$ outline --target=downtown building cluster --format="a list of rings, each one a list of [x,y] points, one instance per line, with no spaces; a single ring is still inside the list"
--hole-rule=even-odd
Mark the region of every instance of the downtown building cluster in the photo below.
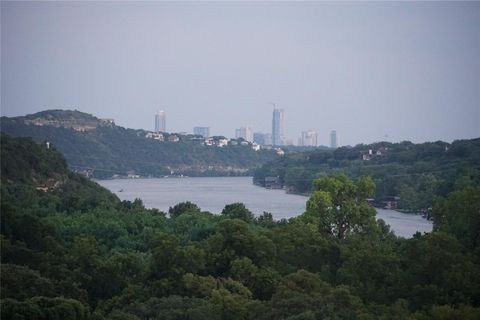
[[[235,140],[243,141],[260,146],[267,147],[267,146],[274,147],[293,145],[293,140],[287,138],[285,134],[285,113],[284,109],[277,108],[274,106],[272,117],[272,129],[271,133],[254,132],[251,126],[245,126],[235,129]],[[297,145],[307,147],[315,147],[319,145],[318,140],[318,133],[316,130],[311,129],[301,132]],[[156,137],[159,141],[159,133],[166,133],[166,115],[164,110],[158,111],[155,117],[155,131],[148,134],[149,138]],[[211,138],[210,131],[210,127],[202,126],[195,126],[192,131],[194,136],[205,139]],[[338,142],[336,130],[332,130],[330,133],[330,142],[329,146],[332,148],[338,148]],[[180,135],[187,135],[187,132],[181,132]]]

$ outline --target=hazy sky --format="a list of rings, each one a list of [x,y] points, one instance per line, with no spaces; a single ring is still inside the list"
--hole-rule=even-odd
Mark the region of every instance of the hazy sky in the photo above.
[[[233,137],[236,128],[250,124],[255,131],[271,132],[272,101],[285,110],[287,136],[296,141],[302,130],[315,129],[319,134],[319,143],[327,144],[330,130],[337,129],[341,145],[387,140],[392,141],[410,140],[415,142],[480,137],[480,2],[402,2],[338,3],[316,2],[184,2],[9,2],[1,1],[1,114],[8,116],[24,115],[51,108],[76,109],[104,118],[114,118],[118,125],[153,130],[155,111],[166,110],[168,131],[192,131],[192,126],[211,126],[211,133]]]

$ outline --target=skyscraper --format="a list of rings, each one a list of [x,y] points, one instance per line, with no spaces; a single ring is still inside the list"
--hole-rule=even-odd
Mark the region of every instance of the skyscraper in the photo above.
[[[253,135],[253,142],[263,146],[264,144],[265,146],[265,141],[264,137],[265,135],[263,133],[259,132],[254,132]]]
[[[247,141],[252,142],[253,142],[253,131],[251,127],[247,126],[246,127],[242,127],[238,129],[235,130],[235,139],[242,138]]]
[[[164,111],[162,110],[163,111],[158,111],[158,112],[155,116],[155,132],[166,132],[166,116]]]
[[[269,133],[265,133],[264,136],[264,145],[268,145],[268,146],[272,145],[272,135]]]
[[[330,134],[330,147],[333,148],[337,148],[338,146],[337,135],[336,130],[332,130]]]
[[[284,138],[285,121],[285,117],[284,110],[275,108],[273,109],[272,128],[272,144],[275,146],[280,146],[284,144],[285,136]]]
[[[317,132],[314,130],[307,130],[309,131],[304,131],[302,132],[301,141],[301,146],[317,146]]]
[[[204,137],[205,138],[210,137],[210,128],[208,127],[194,127],[193,130],[194,135],[200,135]]]

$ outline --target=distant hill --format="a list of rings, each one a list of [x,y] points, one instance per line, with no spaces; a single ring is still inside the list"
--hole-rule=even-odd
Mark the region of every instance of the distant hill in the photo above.
[[[308,194],[312,189],[312,181],[321,176],[329,175],[338,172],[344,172],[353,178],[369,175],[373,178],[377,187],[375,200],[378,205],[382,206],[384,201],[390,199],[394,201],[397,208],[414,211],[430,208],[435,195],[444,196],[450,192],[470,184],[474,185],[480,183],[480,138],[468,140],[460,140],[449,143],[440,141],[417,144],[406,141],[398,143],[381,142],[367,145],[361,144],[354,147],[345,147],[327,150],[317,150],[306,152],[292,153],[268,163],[255,171],[254,182],[259,185],[265,186],[265,177],[278,177],[278,183],[286,188],[290,192]]]
[[[250,145],[228,145],[223,147],[203,145],[198,138],[190,135],[164,134],[166,142],[145,137],[150,133],[144,130],[136,130],[124,128],[116,125],[112,119],[100,119],[92,115],[78,111],[64,110],[48,110],[26,116],[9,118],[1,117],[1,131],[14,136],[31,137],[36,141],[42,143],[47,142],[63,154],[71,168],[77,171],[81,171],[96,178],[108,178],[114,176],[138,175],[143,176],[184,175],[199,176],[244,175],[263,164],[276,158],[276,152],[272,150],[253,150]]]

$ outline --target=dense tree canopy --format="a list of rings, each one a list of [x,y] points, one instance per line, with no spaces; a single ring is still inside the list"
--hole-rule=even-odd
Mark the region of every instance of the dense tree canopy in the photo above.
[[[383,222],[374,220],[374,212],[364,201],[376,188],[369,177],[351,180],[345,175],[326,176],[315,181],[315,190],[309,200],[305,214],[289,220],[274,221],[268,212],[257,218],[241,203],[226,205],[221,214],[206,213],[192,203],[186,202],[172,207],[167,214],[154,209],[146,209],[140,200],[122,202],[100,186],[68,171],[61,156],[55,151],[27,140],[2,136],[1,235],[1,319],[229,319],[476,319],[480,318],[480,271],[478,185],[470,179],[458,182],[454,193],[437,199],[433,208],[436,229],[430,234],[417,234],[411,239],[397,238]]]
[[[254,183],[265,186],[265,177],[278,177],[290,192],[308,194],[315,191],[314,180],[323,176],[344,172],[351,178],[355,179],[364,176],[370,176],[376,185],[376,190],[374,196],[376,205],[381,206],[383,201],[393,197],[398,197],[398,208],[408,211],[427,210],[432,207],[435,196],[444,196],[457,189],[480,184],[480,138],[475,139],[454,141],[452,144],[439,141],[416,144],[407,141],[399,143],[380,142],[368,145],[361,144],[354,147],[343,147],[333,150],[318,149],[311,151],[296,153],[290,153],[285,156],[267,163],[255,170]]]
[[[469,249],[480,248],[480,187],[468,186],[463,189],[451,193],[444,199],[438,199],[433,210],[434,216],[434,224],[435,230],[444,231],[451,234],[464,243]]]

